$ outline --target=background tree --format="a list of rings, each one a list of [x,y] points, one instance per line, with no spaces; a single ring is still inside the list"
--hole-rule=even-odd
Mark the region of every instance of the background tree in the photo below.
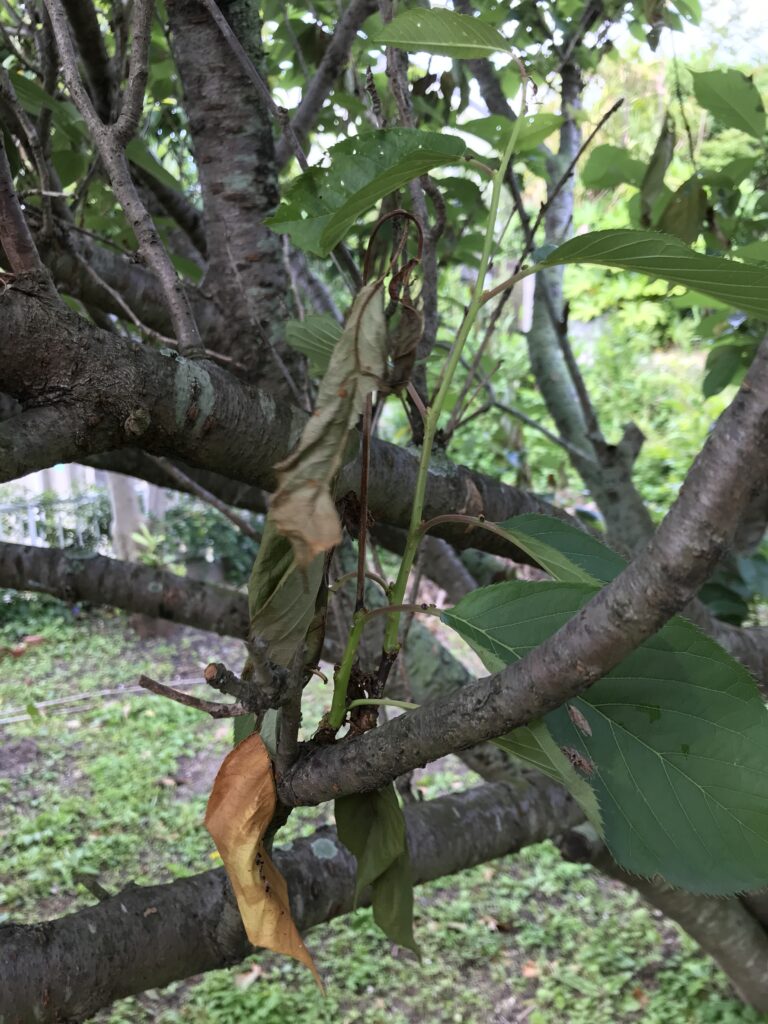
[[[242,959],[253,943],[308,957],[297,935],[283,929],[291,914],[301,930],[350,909],[359,886],[384,931],[412,948],[411,884],[457,871],[546,837],[632,886],[684,927],[721,964],[746,1003],[768,1009],[768,973],[765,886],[765,708],[745,664],[764,686],[768,644],[748,602],[761,564],[748,558],[764,534],[768,352],[760,341],[768,311],[762,234],[765,113],[757,86],[737,69],[674,75],[658,107],[625,117],[616,89],[594,117],[583,112],[585,88],[623,74],[613,43],[626,30],[656,48],[663,30],[699,18],[696,4],[522,3],[513,8],[457,3],[454,10],[351,1],[346,7],[175,0],[165,6],[47,2],[2,10],[0,200],[3,264],[0,456],[4,481],[62,462],[85,462],[193,493],[228,510],[252,544],[253,528],[234,508],[263,512],[273,491],[248,595],[100,557],[74,561],[55,550],[1,545],[0,582],[197,624],[248,641],[244,670],[209,665],[205,679],[236,702],[183,701],[235,722],[240,745],[218,779],[207,817],[234,886],[220,869],[149,889],[134,887],[88,910],[40,926],[11,924],[0,929],[10,1020],[83,1019],[114,999]],[[740,382],[664,520],[655,524],[671,498],[651,468],[636,474],[644,433],[600,415],[574,349],[572,306],[588,321],[625,302],[654,305],[653,330],[709,343],[705,395]],[[447,650],[427,660],[434,640],[418,621],[403,630],[418,551],[418,571],[444,588],[454,606],[441,617],[475,647],[492,676],[475,680]],[[417,766],[454,750],[489,782],[478,789],[401,809],[391,783]],[[290,913],[266,854],[292,808],[334,799],[338,829],[320,857],[312,840],[273,855],[289,886]],[[311,742],[298,744],[302,692],[324,648],[335,669],[332,701]],[[520,450],[519,422],[546,439],[546,456],[518,452],[519,480],[502,482],[499,452],[474,456],[489,417]],[[567,459],[593,529],[527,488],[564,474]],[[551,579],[476,588],[499,569],[496,554],[539,566]],[[398,555],[391,583],[369,559],[370,541]],[[520,292],[536,272],[522,358]],[[578,163],[589,195],[580,213],[573,202]],[[566,301],[563,267],[576,264],[577,295]],[[382,701],[408,712],[376,727]],[[411,692],[398,690],[396,664],[405,662]],[[178,701],[180,694],[146,678],[143,685]],[[739,660],[680,618],[681,611]],[[450,457],[471,450],[469,470]]]

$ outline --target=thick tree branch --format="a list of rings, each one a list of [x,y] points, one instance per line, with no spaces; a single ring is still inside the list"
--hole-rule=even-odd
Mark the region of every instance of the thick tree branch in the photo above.
[[[31,1020],[38,1022],[81,1021],[115,1000],[200,973],[236,963],[251,952],[223,870],[219,869],[164,885],[130,888],[81,912],[42,925],[0,925],[0,1015],[10,1024]],[[418,884],[480,864],[560,833],[578,820],[578,813],[559,787],[544,781],[515,787],[498,783],[411,806],[405,810],[413,879]],[[289,851],[276,850],[274,861],[287,879],[294,919],[302,931],[352,910],[356,863],[330,829],[323,829],[310,838],[294,841]]]
[[[86,602],[96,605],[106,605],[242,639],[247,638],[249,618],[246,595],[232,589],[205,583],[161,569],[93,554],[79,555],[55,549],[0,542],[0,587],[48,593],[68,602]]]
[[[65,419],[61,434],[32,450],[4,423],[0,423],[0,478],[7,480],[59,462],[77,461],[118,448],[140,446],[148,452],[180,459],[191,466],[216,471],[224,465],[230,478],[271,490],[274,486],[274,465],[290,452],[306,421],[306,413],[246,384],[211,363],[191,362],[167,350],[158,351],[107,335],[55,301],[12,288],[0,300],[0,345],[5,391],[25,404],[57,409]],[[429,474],[425,515],[428,519],[449,510],[500,521],[527,512],[565,516],[536,496],[444,461]],[[418,456],[411,451],[377,440],[372,444],[369,506],[375,518],[401,527],[408,524],[418,468]],[[512,546],[485,531],[449,526],[440,533],[459,547],[478,546],[488,551],[514,555]],[[353,446],[336,490],[340,497],[359,486],[359,463]]]
[[[245,365],[247,377],[274,391],[300,399],[301,359],[284,341],[281,323],[287,315],[288,280],[279,237],[263,224],[279,202],[272,124],[258,70],[263,60],[260,37],[261,29],[257,5],[243,0],[231,0],[215,10],[219,25],[201,0],[171,0],[168,6],[173,54],[182,81],[201,190],[208,260],[205,286],[228,311],[221,330],[207,340],[209,345]],[[253,74],[249,74],[230,47],[231,40]]]

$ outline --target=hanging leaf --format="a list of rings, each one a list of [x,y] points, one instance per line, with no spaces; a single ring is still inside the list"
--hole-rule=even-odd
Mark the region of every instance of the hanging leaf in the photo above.
[[[368,393],[380,385],[385,373],[386,337],[382,283],[376,282],[363,287],[356,297],[341,337],[334,349],[327,372],[320,386],[315,412],[309,420],[293,453],[276,467],[279,485],[270,505],[270,517],[278,531],[292,541],[297,567],[306,567],[321,553],[335,546],[341,539],[341,526],[331,492],[331,485],[346,452],[350,431],[355,427]]]
[[[373,793],[349,795],[335,801],[335,813],[338,837],[357,860],[355,903],[367,886],[372,886],[372,904],[374,920],[391,940],[420,954],[413,933],[413,890],[403,814],[393,784],[384,789]]]
[[[312,372],[318,375],[324,374],[327,370],[334,347],[342,334],[342,326],[329,314],[307,315],[304,320],[287,320],[285,324],[286,341],[291,347],[300,352],[308,358]]]
[[[257,557],[248,584],[250,624],[249,635],[266,642],[266,653],[271,661],[286,667],[290,664],[295,653],[304,642],[315,614],[316,598],[322,582],[324,563],[323,555],[318,555],[302,570],[295,563],[293,549],[289,539],[279,533],[271,513],[267,516]]]
[[[276,795],[270,759],[261,738],[254,734],[234,748],[224,760],[216,777],[206,810],[205,824],[217,847],[230,880],[249,941],[254,945],[293,957],[311,970],[321,990],[323,986],[315,965],[292,919],[286,883],[266,852],[262,840],[275,812]]]
[[[297,247],[324,257],[339,243],[356,220],[386,196],[436,167],[458,162],[464,153],[464,143],[455,136],[416,129],[394,128],[369,132],[338,144],[329,150],[330,166],[326,168],[313,168],[299,176],[285,192],[283,201],[274,216],[267,221],[274,231],[288,234]]]
[[[672,119],[667,115],[652,155],[647,167],[640,186],[641,224],[645,227],[650,227],[652,222],[652,211],[655,203],[664,188],[664,177],[672,159],[676,136]]]
[[[677,237],[687,244],[693,243],[701,232],[707,209],[707,195],[698,177],[692,176],[672,196],[659,221],[657,227],[661,231]]]
[[[538,266],[544,267],[570,263],[595,264],[638,272],[684,286],[762,319],[768,319],[768,268],[693,252],[677,239],[653,232],[618,229],[588,233],[574,237],[550,253]]]
[[[643,875],[661,874],[671,882],[694,891],[725,893],[763,886],[768,879],[768,802],[765,797],[768,768],[768,716],[749,672],[685,619],[676,618],[580,697],[546,716],[544,722],[577,771],[594,790],[602,815],[606,841],[617,860],[628,869]],[[476,590],[443,616],[481,655],[509,665],[551,635],[596,593],[598,588],[582,583],[522,583],[515,581]],[[503,524],[516,544],[526,547],[546,570],[576,578],[583,573],[605,583],[624,567],[623,560],[590,536],[548,517],[523,516]]]
[[[607,144],[596,147],[591,153],[581,172],[582,183],[587,189],[598,190],[612,188],[622,183],[626,183],[639,187],[642,182],[647,166],[640,160],[631,157],[626,149]]]
[[[765,109],[759,93],[752,80],[740,71],[733,69],[722,71],[692,72],[694,91],[697,101],[724,125],[741,130],[760,140],[765,133],[766,123]]]
[[[371,37],[371,42],[396,47],[407,51],[424,52],[459,59],[487,58],[497,52],[510,52],[510,45],[496,29],[478,18],[443,9],[431,9],[418,8],[401,12]]]

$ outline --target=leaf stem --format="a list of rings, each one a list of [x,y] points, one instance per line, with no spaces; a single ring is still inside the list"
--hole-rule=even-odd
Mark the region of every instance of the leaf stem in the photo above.
[[[485,279],[490,263],[495,239],[494,230],[506,171],[514,152],[520,128],[526,109],[526,83],[524,79],[520,117],[516,120],[493,180],[487,227],[477,277],[469,304],[443,370],[440,386],[433,402],[427,410],[421,456],[405,549],[397,578],[392,591],[392,603],[396,605],[403,603],[408,577],[413,564],[421,537],[421,526],[432,447],[437,431],[438,423],[466,342],[482,305],[494,292],[484,292]],[[388,618],[384,640],[384,652],[392,653],[398,650],[399,612],[395,611]],[[506,282],[505,286],[532,273],[532,268],[520,271]]]

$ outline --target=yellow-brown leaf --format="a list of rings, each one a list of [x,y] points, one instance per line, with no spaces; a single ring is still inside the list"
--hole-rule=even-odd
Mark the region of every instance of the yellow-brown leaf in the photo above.
[[[292,919],[285,880],[267,855],[262,839],[275,812],[276,796],[271,763],[266,747],[258,734],[253,734],[236,746],[225,758],[216,777],[206,810],[205,824],[215,843],[229,876],[248,938],[253,945],[288,955],[306,965],[312,972],[321,989],[322,983],[314,963]]]

